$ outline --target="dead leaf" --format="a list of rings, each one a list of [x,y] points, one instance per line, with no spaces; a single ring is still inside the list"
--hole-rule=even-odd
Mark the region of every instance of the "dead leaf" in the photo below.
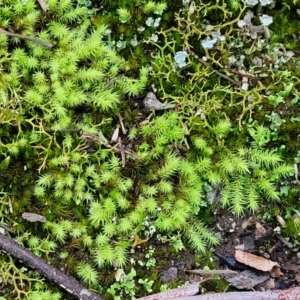
[[[113,143],[117,142],[117,141],[119,137],[119,127],[115,127],[117,128],[115,129],[110,142]]]
[[[280,266],[276,266],[276,265],[270,270],[269,274],[270,272],[271,277],[276,278],[277,278],[283,275],[283,273],[281,271]]]
[[[256,221],[254,217],[250,217],[249,219],[243,222],[241,227],[243,228],[241,229],[247,229],[247,228],[252,226],[252,225],[256,224]]]
[[[46,0],[38,0],[39,3],[43,11],[46,12],[49,10],[49,6],[48,5],[45,1]]]
[[[255,290],[260,291],[272,290],[275,289],[275,282],[274,278],[269,278],[269,279],[261,283],[256,286],[255,285]]]
[[[240,250],[245,251],[253,249],[255,249],[255,245],[254,240],[251,236],[247,236],[246,238],[245,236],[243,243],[244,241],[244,243],[235,247],[236,250]]]
[[[146,120],[141,121],[139,124],[140,126],[144,126],[148,124],[149,122],[150,121],[146,119]]]
[[[266,230],[257,220],[256,222],[256,220],[253,216],[251,217],[246,221],[245,220],[242,224],[242,228],[244,229],[248,229],[247,228],[252,226],[255,225],[257,231],[260,236],[261,236],[265,235],[267,231]]]
[[[258,222],[256,222],[256,229],[261,236],[264,236],[266,233],[267,232],[265,228]]]
[[[282,275],[279,264],[276,262],[274,262],[265,258],[258,256],[245,252],[236,249],[235,254],[235,259],[239,262],[254,268],[261,271],[270,272],[271,276],[276,277],[278,277]]]
[[[230,283],[233,286],[239,289],[253,289],[253,287],[266,281],[270,276],[267,274],[258,275],[253,272],[249,270],[245,270],[241,272],[236,276],[230,278],[226,278],[226,281]]]
[[[282,228],[286,228],[287,227],[286,223],[283,218],[279,215],[276,215],[276,218]]]

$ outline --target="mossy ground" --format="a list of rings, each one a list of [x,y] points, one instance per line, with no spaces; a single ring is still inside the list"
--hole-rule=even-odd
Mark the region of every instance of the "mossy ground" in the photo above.
[[[143,284],[137,284],[138,279],[153,280],[153,293],[160,290],[159,274],[171,264],[186,261],[186,256],[193,255],[195,266],[213,268],[210,249],[218,242],[209,229],[214,222],[213,210],[220,206],[240,214],[253,211],[274,221],[277,214],[284,217],[288,225],[284,233],[299,244],[300,215],[298,206],[299,184],[294,178],[294,163],[300,163],[299,126],[299,14],[300,4],[297,0],[275,1],[273,5],[251,7],[244,1],[197,1],[183,5],[181,1],[152,2],[144,0],[126,1],[79,2],[49,0],[50,13],[44,14],[34,1],[6,1],[0,15],[1,28],[28,36],[36,35],[54,44],[53,51],[22,39],[0,35],[1,70],[0,113],[0,156],[1,224],[9,229],[9,234],[34,252],[110,299],[107,289],[115,282],[116,269],[122,268],[126,274],[136,269],[134,296],[140,297],[149,293]],[[3,278],[4,296],[10,298],[43,297],[38,274],[25,270],[25,289],[13,275],[13,265],[21,266],[2,253],[2,274],[9,270],[10,275]],[[253,38],[238,25],[248,11],[254,12],[253,25],[260,26],[259,17],[265,14],[273,18],[268,39],[262,32]],[[144,109],[141,95],[154,90],[161,101],[174,103],[176,108],[169,111],[149,112]],[[22,218],[22,212],[31,212],[47,217],[47,224],[29,223]],[[154,250],[155,265],[145,269],[132,261],[146,262],[150,245]],[[217,186],[222,188],[222,197],[212,204],[207,199],[207,194]],[[186,65],[182,68],[174,61],[178,51],[186,51]],[[203,42],[212,39],[211,33],[223,35],[212,48],[205,48]],[[130,253],[134,241],[133,236],[148,240]],[[88,265],[90,274],[78,271],[78,261]],[[177,238],[174,243],[157,243],[159,235],[166,239]],[[183,272],[169,287],[174,287],[186,279]],[[241,88],[244,71],[248,74],[248,89]],[[109,141],[118,126],[120,130],[118,142]],[[55,286],[48,284],[49,291],[58,291]],[[220,285],[216,290],[224,291],[223,281]],[[22,287],[26,293],[16,294]],[[121,299],[131,298],[128,293]]]

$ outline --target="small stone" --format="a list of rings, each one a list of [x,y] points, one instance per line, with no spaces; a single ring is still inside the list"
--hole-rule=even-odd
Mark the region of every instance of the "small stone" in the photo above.
[[[234,230],[236,227],[236,222],[233,222],[231,225]]]
[[[221,231],[225,231],[224,230],[220,225],[219,223],[216,224],[217,228]]]
[[[43,216],[38,214],[25,212],[22,214],[22,218],[30,222],[39,222],[44,223],[48,220]]]
[[[175,267],[170,267],[170,268],[162,272],[160,276],[160,281],[163,283],[168,283],[173,281],[177,279],[178,273],[178,269]]]
[[[248,91],[249,85],[248,83],[243,83],[241,87],[242,90],[247,91]]]
[[[175,106],[175,104],[161,103],[157,98],[155,94],[151,92],[149,92],[143,101],[145,108],[147,111],[162,110],[172,108],[176,107]]]
[[[222,238],[222,234],[220,232],[216,232],[215,235],[218,240],[221,240]]]

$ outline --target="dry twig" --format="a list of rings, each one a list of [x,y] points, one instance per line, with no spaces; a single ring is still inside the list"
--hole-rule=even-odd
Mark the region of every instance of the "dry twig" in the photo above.
[[[190,49],[187,49],[188,52],[192,55],[202,64],[212,70],[212,72],[218,75],[218,76],[227,80],[234,84],[234,85],[239,86],[240,84],[228,76],[224,74],[221,73],[213,68],[209,63],[198,57],[196,53]]]
[[[118,141],[118,145],[120,150],[122,162],[122,167],[124,168],[126,164],[125,150],[123,145],[122,142],[121,138],[119,137]]]
[[[246,77],[254,81],[259,81],[259,78],[256,77],[248,74],[247,73],[243,73],[233,69],[226,68],[227,71],[231,73],[235,74],[242,78],[245,77]]]
[[[1,28],[0,29],[0,34],[4,34],[8,36],[15,37],[22,39],[27,40],[32,42],[46,47],[51,49],[54,45],[53,44],[42,40],[34,37],[32,37],[21,35],[14,33],[12,33]]]
[[[186,270],[186,272],[201,275],[213,275],[230,276],[234,276],[238,275],[238,272],[229,269],[226,269],[222,270]]]
[[[242,300],[254,300],[252,299],[259,300],[300,300],[300,287],[295,287],[287,290],[271,290],[260,292],[256,291],[246,292],[232,292],[224,293],[206,294],[194,296],[181,297],[177,300]],[[167,299],[172,300],[172,298]]]
[[[163,292],[137,299],[138,300],[159,300],[170,299],[168,300],[175,299],[181,299],[186,297],[187,296],[195,295],[199,290],[199,282],[197,282],[182,287]]]
[[[78,282],[73,278],[68,276],[59,270],[50,265],[43,260],[32,253],[11,239],[0,233],[0,248],[10,254],[14,257],[22,261],[23,263],[36,270],[43,276],[53,281],[69,293],[78,298],[82,300],[104,300],[101,296],[87,289]]]
[[[87,140],[87,145],[84,146],[80,148],[80,150],[84,150],[90,147],[92,147],[91,146],[93,142],[97,142],[101,144],[115,152],[121,154],[122,160],[122,165],[126,166],[125,165],[125,154],[130,155],[135,158],[139,158],[138,157],[134,151],[133,151],[128,147],[123,145],[121,140],[119,137],[118,144],[114,146],[112,145],[105,139],[93,134],[84,133],[81,137]]]
[[[122,132],[125,136],[127,133],[127,131],[124,125],[123,120],[123,119],[119,113],[118,115],[119,121],[121,126]]]

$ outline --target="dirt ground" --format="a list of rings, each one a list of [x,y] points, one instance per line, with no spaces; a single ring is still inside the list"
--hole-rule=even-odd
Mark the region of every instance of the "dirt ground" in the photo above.
[[[244,291],[251,290],[265,291],[266,290],[279,289],[283,290],[292,287],[299,286],[300,278],[300,247],[294,245],[287,239],[282,236],[278,233],[276,224],[271,225],[264,221],[251,215],[246,215],[241,217],[237,217],[227,211],[221,209],[216,211],[215,216],[214,230],[220,240],[220,244],[205,255],[197,259],[195,256],[186,251],[178,255],[169,253],[164,256],[164,250],[160,254],[160,260],[165,264],[160,264],[158,274],[160,281],[164,283],[171,284],[180,281],[200,281],[206,278],[211,278],[207,282],[202,285],[204,292]],[[235,258],[235,251],[239,249],[244,252],[254,255],[259,258],[263,258],[266,263],[276,264],[277,274],[271,272],[265,271],[237,262]],[[223,269],[235,270],[239,275],[235,277],[222,275],[216,276],[190,274],[187,270],[201,269],[205,266],[209,266],[209,270],[225,270]],[[153,245],[159,249],[164,249],[162,245]]]
[[[274,225],[273,226],[261,220],[256,218],[252,215],[244,216],[239,218],[227,212],[221,211],[216,215],[217,219],[215,230],[220,239],[220,244],[215,251],[229,257],[234,257],[236,249],[238,249],[266,259],[270,261],[277,262],[283,275],[276,277],[269,276],[273,283],[269,286],[259,286],[258,289],[287,289],[287,288],[299,285],[300,277],[300,247],[292,244],[293,243],[283,236],[276,230],[282,226],[278,223],[278,226]],[[257,269],[256,273],[260,273]],[[254,271],[252,268],[248,268]]]

